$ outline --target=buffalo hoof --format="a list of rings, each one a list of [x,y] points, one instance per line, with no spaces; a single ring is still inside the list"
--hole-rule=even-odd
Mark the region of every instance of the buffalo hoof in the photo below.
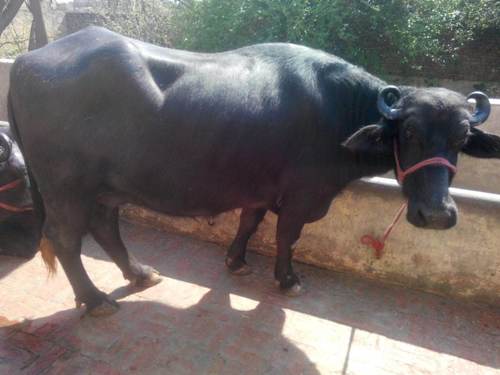
[[[253,271],[252,267],[247,264],[243,261],[238,259],[232,260],[230,258],[226,258],[226,265],[230,273],[237,276],[245,276],[251,274]]]
[[[301,285],[300,280],[298,276],[294,274],[289,274],[281,280],[275,280],[276,284],[284,295],[291,297],[296,297],[301,295],[305,292]]]
[[[163,280],[159,272],[155,269],[151,267],[147,266],[142,266],[142,274],[131,281],[131,285],[140,288],[148,288],[158,284]]]
[[[239,268],[234,270],[230,269],[229,270],[231,274],[239,276],[245,276],[251,274],[253,271],[252,267],[246,264],[244,264]]]
[[[133,270],[129,276],[124,275],[126,279],[130,280],[130,286],[134,287],[143,288],[148,288],[153,286],[161,282],[162,278],[157,270],[149,266],[140,264],[137,264],[132,268]]]
[[[286,289],[281,289],[282,293],[287,296],[290,297],[297,297],[303,295],[305,291],[301,284],[295,284],[291,287]]]
[[[84,303],[78,299],[75,299],[75,304],[77,309],[81,308],[85,304],[86,306],[86,310],[84,315],[89,315],[93,317],[99,317],[108,316],[113,314],[118,311],[119,307],[118,303],[104,295],[98,304],[88,305]]]
[[[118,303],[110,299],[106,299],[99,305],[91,309],[87,309],[86,313],[91,316],[94,317],[103,317],[111,315],[115,313],[119,310],[119,306]]]

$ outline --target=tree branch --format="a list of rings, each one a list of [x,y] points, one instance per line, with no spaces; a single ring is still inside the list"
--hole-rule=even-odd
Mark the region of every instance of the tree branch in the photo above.
[[[41,7],[40,0],[30,0],[30,10],[33,16],[33,20],[30,33],[30,40],[28,50],[31,50],[42,47],[48,43],[48,38],[42,11]]]
[[[2,34],[7,27],[12,21],[18,12],[24,0],[10,0],[5,9],[0,16],[0,35]]]

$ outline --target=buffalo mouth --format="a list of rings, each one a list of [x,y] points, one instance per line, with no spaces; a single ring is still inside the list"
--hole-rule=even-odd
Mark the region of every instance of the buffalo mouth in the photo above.
[[[410,200],[408,206],[407,219],[410,223],[419,228],[441,230],[449,229],[455,226],[457,222],[457,210],[456,205],[452,198],[449,195],[438,204],[420,201],[414,201]]]

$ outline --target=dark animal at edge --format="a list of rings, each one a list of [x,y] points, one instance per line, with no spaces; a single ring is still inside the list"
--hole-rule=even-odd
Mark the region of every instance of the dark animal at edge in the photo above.
[[[35,212],[44,229],[40,247],[45,261],[53,268],[56,255],[70,281],[78,304],[84,303],[92,315],[110,314],[117,309],[117,304],[96,288],[86,273],[80,258],[82,236],[89,232],[123,272],[124,277],[139,285],[152,286],[160,280],[153,268],[138,263],[127,251],[120,237],[118,225],[118,207],[125,203],[133,203],[167,214],[181,216],[209,216],[237,208],[242,209],[238,232],[227,253],[226,264],[232,272],[244,274],[250,270],[244,259],[247,243],[268,210],[277,214],[277,257],[274,275],[284,293],[298,294],[301,283],[292,268],[292,250],[305,223],[315,222],[325,215],[334,197],[353,180],[386,172],[395,167],[393,143],[397,145],[402,166],[407,168],[427,158],[439,156],[456,165],[459,151],[480,158],[500,157],[500,138],[482,131],[475,126],[485,121],[490,111],[488,98],[479,92],[472,95],[477,101],[475,113],[471,113],[465,96],[440,88],[391,87],[381,80],[335,56],[313,49],[290,44],[260,44],[222,53],[204,54],[162,48],[121,36],[102,28],[90,27],[17,58],[12,68],[9,98],[9,121],[26,161]],[[421,169],[404,179],[402,190],[409,202],[407,220],[418,227],[444,229],[454,226],[457,219],[457,208],[448,191],[453,175],[447,167],[433,165]]]
[[[23,157],[17,145],[13,140],[8,123],[0,122],[0,255],[16,256],[26,258],[30,258],[35,254],[38,247],[41,233],[40,222],[36,217],[30,208],[32,204],[27,173]]]

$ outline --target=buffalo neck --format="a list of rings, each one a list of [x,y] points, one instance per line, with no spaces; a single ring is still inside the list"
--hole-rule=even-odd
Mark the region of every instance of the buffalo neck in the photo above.
[[[351,124],[347,138],[365,126],[376,124],[381,124],[384,120],[380,114],[377,107],[377,100],[379,91],[388,84],[376,78],[363,88],[357,88],[355,94],[351,95],[351,102],[348,107],[357,109],[348,113],[347,123]],[[353,161],[352,169],[350,174],[351,180],[383,174],[394,168],[395,160],[392,153],[387,154],[359,153],[355,155],[350,155]]]

